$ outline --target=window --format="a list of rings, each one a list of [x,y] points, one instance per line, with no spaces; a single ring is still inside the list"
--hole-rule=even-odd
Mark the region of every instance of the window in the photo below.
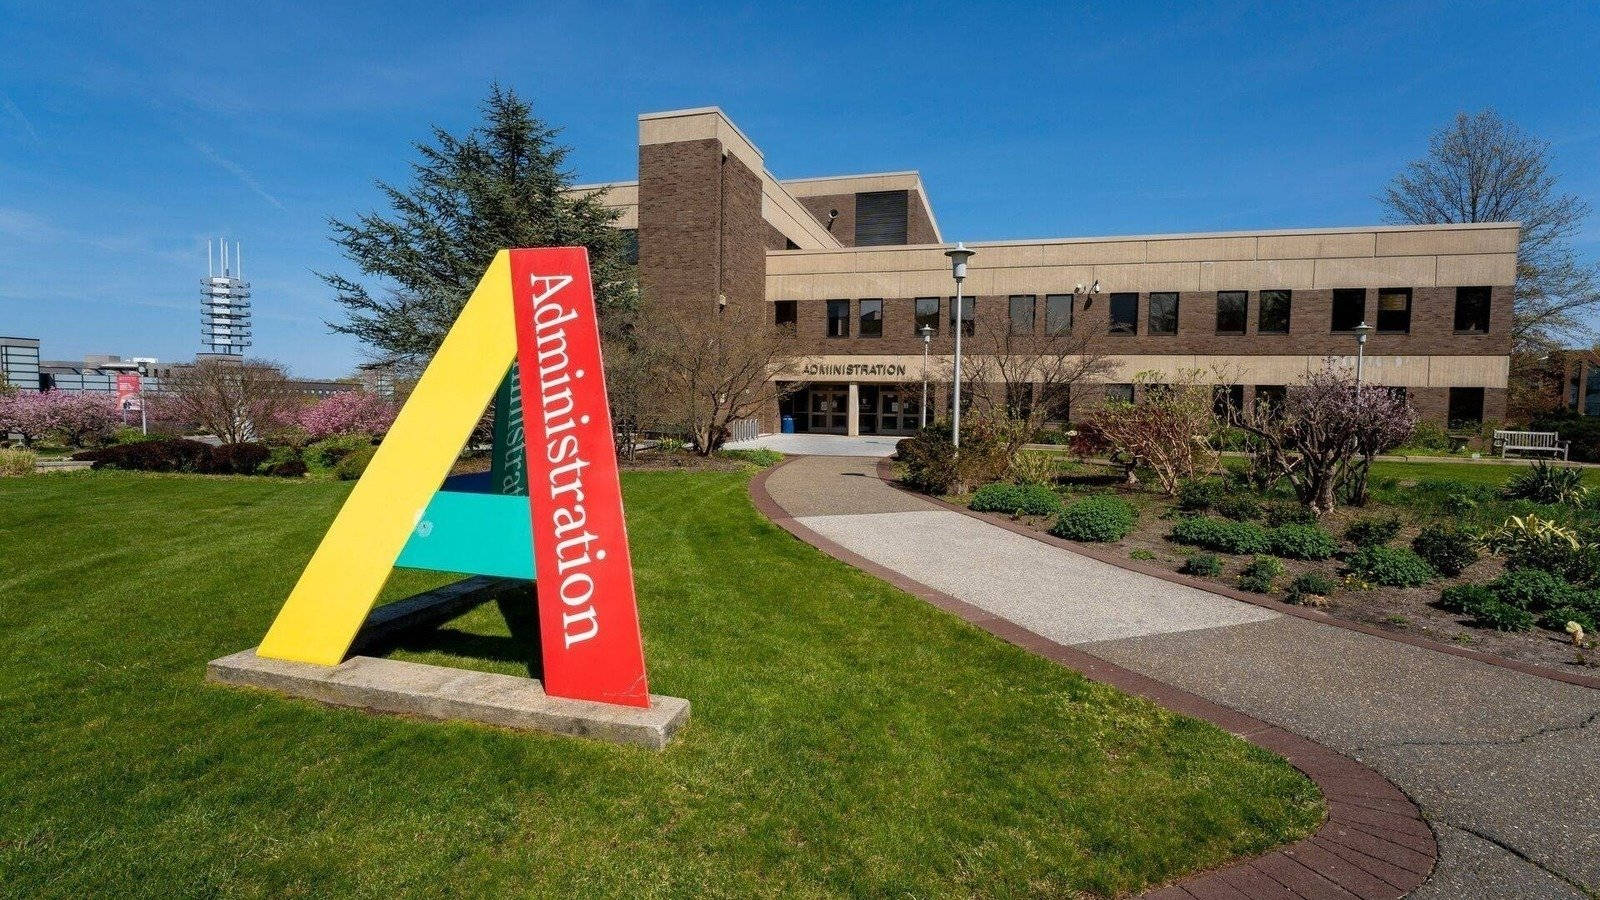
[[[1134,395],[1134,385],[1130,383],[1112,383],[1105,386],[1105,398],[1107,402],[1133,403]]]
[[[1486,334],[1489,330],[1491,303],[1491,291],[1489,287],[1457,287],[1456,292],[1454,323],[1454,330],[1458,333],[1475,333]]]
[[[1226,420],[1230,419],[1232,415],[1242,412],[1244,405],[1244,385],[1218,385],[1213,388],[1213,412],[1220,418]]]
[[[1281,407],[1286,398],[1286,385],[1257,385],[1254,389],[1254,402],[1257,410],[1269,410]]]
[[[883,299],[864,299],[859,301],[859,336],[864,337],[881,337],[883,333]]]
[[[915,301],[915,332],[920,336],[924,326],[930,327],[933,335],[938,335],[940,328],[939,316],[940,308],[940,297],[917,297]]]
[[[1335,332],[1353,332],[1365,319],[1366,289],[1334,289],[1332,297],[1332,307],[1331,330]]]
[[[1150,293],[1148,297],[1147,334],[1176,334],[1178,329],[1178,313],[1179,295],[1175,292],[1162,292],[1158,293]]]
[[[1216,331],[1219,334],[1242,334],[1246,333],[1248,294],[1244,291],[1218,291],[1217,296]]]
[[[1288,290],[1262,290],[1260,294],[1260,300],[1258,312],[1258,333],[1269,334],[1287,334],[1290,330],[1292,292]]]
[[[1013,421],[1025,421],[1031,417],[1034,399],[1034,385],[1030,383],[1013,383],[1006,386],[1006,409],[1008,417]]]
[[[1034,330],[1036,295],[1012,295],[1009,299],[1010,330],[1012,334],[1032,334]]]
[[[969,337],[975,335],[975,297],[963,297],[961,301],[961,327],[963,336]],[[951,298],[950,304],[952,327],[953,329],[956,310],[955,298]]]
[[[1074,301],[1073,295],[1067,294],[1052,294],[1046,296],[1045,329],[1047,334],[1053,335],[1068,334],[1072,328]]]
[[[1388,288],[1379,290],[1376,329],[1378,333],[1392,333],[1403,334],[1409,332],[1411,313],[1412,291],[1408,288]]]
[[[1066,423],[1071,421],[1071,385],[1056,384],[1044,386],[1042,399],[1047,409],[1046,420],[1055,423]]]
[[[827,336],[831,338],[847,338],[850,334],[849,316],[850,312],[850,300],[827,300]]]
[[[797,301],[789,300],[787,301],[775,301],[774,306],[774,324],[780,328],[786,328],[793,331],[797,326]]]
[[[1109,300],[1110,318],[1109,334],[1136,335],[1138,293],[1112,293]]]
[[[1452,428],[1479,426],[1483,421],[1484,388],[1453,387],[1449,389],[1448,408],[1448,425]]]

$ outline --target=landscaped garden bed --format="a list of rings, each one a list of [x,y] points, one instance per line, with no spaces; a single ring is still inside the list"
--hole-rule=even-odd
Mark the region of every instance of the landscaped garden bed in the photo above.
[[[1262,491],[1246,477],[1244,460],[1227,460],[1218,474],[1190,481],[1170,498],[1148,482],[1127,486],[1122,467],[1076,460],[1059,453],[1056,470],[1044,484],[980,488],[975,494],[947,496],[946,500],[1013,519],[1035,529],[1251,595],[1315,607],[1336,617],[1570,671],[1600,676],[1600,653],[1593,647],[1594,619],[1600,612],[1600,489],[1600,476],[1591,470],[1521,465],[1377,462],[1372,469],[1371,498],[1362,507],[1342,506],[1319,517],[1308,514],[1281,482]],[[1575,645],[1568,621],[1582,624],[1586,646]],[[1118,506],[1137,513],[1130,521],[1104,511]]]

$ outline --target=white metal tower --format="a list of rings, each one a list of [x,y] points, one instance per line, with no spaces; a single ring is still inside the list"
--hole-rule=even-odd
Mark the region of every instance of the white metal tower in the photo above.
[[[220,249],[220,275],[216,266],[217,258],[212,241],[208,241],[208,277],[202,284],[202,343],[209,354],[242,355],[251,344],[251,298],[250,284],[242,280],[241,247],[236,241],[231,250],[225,239],[215,243]]]

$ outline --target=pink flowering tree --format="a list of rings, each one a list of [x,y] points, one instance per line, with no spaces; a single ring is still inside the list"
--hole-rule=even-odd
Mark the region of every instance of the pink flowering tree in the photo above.
[[[0,396],[0,434],[19,433],[25,446],[49,436],[58,436],[69,445],[79,447],[103,440],[122,422],[114,395],[97,392],[73,392],[54,390],[46,392],[18,392]]]
[[[349,391],[328,396],[298,411],[297,423],[314,441],[339,435],[354,434],[382,435],[388,430],[398,412],[393,404],[377,395],[363,391]]]
[[[1261,441],[1261,454],[1290,481],[1300,502],[1319,515],[1333,510],[1341,493],[1357,505],[1366,502],[1368,472],[1374,457],[1401,444],[1413,433],[1417,414],[1402,396],[1381,385],[1357,385],[1351,372],[1329,365],[1288,389],[1281,403],[1260,402],[1233,415],[1234,423]]]

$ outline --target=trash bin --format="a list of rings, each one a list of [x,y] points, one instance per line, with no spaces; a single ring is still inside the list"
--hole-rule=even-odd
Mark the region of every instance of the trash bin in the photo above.
[[[792,434],[796,432],[794,416],[790,415],[783,415],[781,418],[781,432],[785,434]]]

